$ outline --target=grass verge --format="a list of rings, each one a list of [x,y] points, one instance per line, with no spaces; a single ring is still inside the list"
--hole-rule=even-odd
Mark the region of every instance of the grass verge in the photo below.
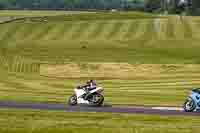
[[[28,110],[0,109],[0,133],[42,133],[44,132],[53,133],[57,132],[62,133],[70,132],[71,133],[99,132],[108,133],[112,132],[119,133],[125,133],[123,132],[132,133],[147,133],[151,132],[158,133],[162,132],[163,133],[198,133],[200,127],[198,123],[200,122],[199,118],[195,117],[169,116],[134,115],[122,114],[97,113],[70,113],[59,111],[61,112],[55,111],[46,111]]]

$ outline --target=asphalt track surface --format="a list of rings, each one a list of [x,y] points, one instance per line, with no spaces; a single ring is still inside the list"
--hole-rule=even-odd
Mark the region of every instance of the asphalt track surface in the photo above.
[[[118,113],[137,114],[142,114],[161,115],[175,115],[194,116],[200,116],[200,113],[198,112],[190,112],[190,113],[182,111],[183,110],[175,110],[168,108],[170,109],[159,109],[148,107],[118,107],[106,106],[98,107],[80,106],[69,106],[62,104],[54,104],[36,103],[26,103],[8,102],[0,102],[0,108],[7,108],[24,109],[28,109],[47,110],[54,110],[70,112],[97,112],[114,113]]]

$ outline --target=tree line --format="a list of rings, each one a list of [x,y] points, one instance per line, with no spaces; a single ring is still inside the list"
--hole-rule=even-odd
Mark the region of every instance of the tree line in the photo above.
[[[42,9],[67,10],[75,10],[80,9],[78,10],[91,9],[103,10],[114,9],[143,9],[144,7],[144,1],[146,0],[0,0],[0,9]]]
[[[179,14],[184,12],[184,13],[192,15],[200,15],[200,0],[146,0],[146,3],[145,10],[149,12],[164,12],[170,14]]]
[[[189,14],[200,14],[200,0],[0,0],[0,9],[17,9],[22,10],[20,9],[50,10],[109,10],[113,9],[122,10],[143,10],[149,12],[159,12],[177,13],[186,12]]]

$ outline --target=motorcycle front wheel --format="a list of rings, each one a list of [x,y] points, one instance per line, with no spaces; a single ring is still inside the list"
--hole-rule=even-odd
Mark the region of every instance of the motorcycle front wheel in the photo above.
[[[77,105],[77,98],[75,94],[71,96],[70,96],[68,101],[68,105],[73,106]]]
[[[194,100],[190,99],[187,99],[185,102],[183,107],[186,112],[193,112],[196,108],[196,106]]]

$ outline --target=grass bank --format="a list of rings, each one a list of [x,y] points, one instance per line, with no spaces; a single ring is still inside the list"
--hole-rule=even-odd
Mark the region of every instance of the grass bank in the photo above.
[[[199,83],[199,66],[190,64],[199,64],[200,60],[199,48],[200,34],[199,17],[184,17],[181,19],[177,16],[165,16],[164,18],[136,12],[129,12],[101,13],[90,14],[88,13],[69,15],[51,16],[43,19],[27,19],[0,25],[0,55],[5,56],[22,57],[23,61],[15,61],[14,65],[9,61],[4,61],[5,58],[1,58],[1,64],[7,65],[13,68],[11,70],[20,69],[15,72],[22,72],[22,74],[18,74],[2,73],[0,78],[1,94],[0,100],[26,101],[37,102],[51,102],[66,103],[66,98],[72,94],[72,89],[80,82],[84,82],[84,79],[95,78],[106,90],[106,100],[114,104],[170,105],[173,106],[181,106],[189,90],[193,87],[198,87]],[[37,66],[37,75],[33,74],[25,73],[27,69],[32,71],[32,66],[36,66],[31,63],[41,64],[40,74],[47,76],[47,77],[40,77]],[[47,78],[49,77],[57,77],[59,78]]]
[[[200,127],[198,123],[200,122],[199,118],[195,117],[170,116],[162,116],[140,115],[114,114],[102,113],[101,114],[95,113],[70,113],[59,111],[61,112],[51,111],[42,111],[24,110],[20,110],[0,109],[0,133],[44,133],[42,132],[54,133],[56,132],[63,133],[69,132],[74,133],[82,132],[83,133],[87,132],[92,132],[92,133],[96,132],[111,133],[109,132],[122,133],[126,132],[129,133],[147,133],[151,132],[158,133],[162,132],[163,133],[198,133]]]
[[[0,39],[4,52],[10,55],[17,55],[36,60],[41,63],[70,62],[124,62],[133,64],[137,63],[146,64],[199,64],[200,58],[198,50],[200,47],[199,42],[200,38],[199,33],[199,18],[184,17],[182,21],[178,16],[169,16],[165,18],[156,18],[154,16],[138,13],[99,13],[95,14],[81,14],[52,17],[48,17],[43,20],[38,19],[22,20],[15,22],[0,25]]]
[[[190,73],[185,75],[177,72],[177,74],[171,74],[159,76],[157,75],[154,77],[150,77],[142,75],[123,78],[115,78],[106,76],[104,77],[67,77],[53,78],[45,77],[31,74],[27,74],[5,73],[1,72],[0,83],[0,93],[1,95],[0,100],[5,101],[29,102],[44,103],[57,103],[66,104],[68,97],[73,94],[73,89],[78,85],[85,84],[85,81],[91,78],[96,79],[100,86],[104,87],[105,91],[105,98],[106,102],[113,104],[117,104],[126,105],[128,104],[133,105],[140,105],[175,106],[182,106],[183,103],[190,90],[194,87],[199,87],[200,82],[198,73],[191,75]]]

